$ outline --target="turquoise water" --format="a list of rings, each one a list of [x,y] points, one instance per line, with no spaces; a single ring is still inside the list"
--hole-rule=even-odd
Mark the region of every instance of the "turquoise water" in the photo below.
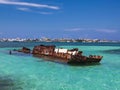
[[[10,43],[4,42],[6,43],[0,43],[0,90],[120,90],[120,43],[91,43],[86,43],[88,44],[82,43],[42,43],[36,42],[38,43],[17,43],[19,42]],[[79,66],[70,66],[65,64],[52,62],[48,61],[45,60],[40,58],[34,57],[32,55],[28,54],[17,53],[13,52],[12,55],[9,55],[9,50],[11,50],[15,48],[21,48],[22,46],[26,46],[31,48],[35,45],[39,45],[40,44],[54,44],[58,46],[58,47],[69,48],[78,48],[84,52],[83,54],[86,55],[92,54],[101,55],[104,57],[102,60],[100,65]]]

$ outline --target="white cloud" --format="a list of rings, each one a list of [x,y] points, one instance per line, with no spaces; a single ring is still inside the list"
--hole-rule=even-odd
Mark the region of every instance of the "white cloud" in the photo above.
[[[72,28],[70,29],[65,29],[65,31],[69,31],[73,32],[77,31],[75,32],[79,31],[83,31],[85,29],[83,28]]]
[[[84,31],[92,31],[96,32],[109,33],[114,33],[118,32],[118,30],[112,29],[102,29],[90,28],[73,28],[69,29],[65,29],[65,31],[75,32]]]
[[[1,35],[4,33],[0,32],[0,36]]]
[[[48,12],[37,12],[40,14],[49,15],[54,13]]]
[[[116,33],[117,31],[118,30],[106,29],[100,29],[96,30],[97,32],[110,33]]]
[[[17,8],[17,10],[24,11],[29,11],[27,12],[32,11],[28,8],[21,7]]]
[[[0,4],[12,5],[25,6],[29,7],[42,8],[46,8],[55,10],[59,10],[60,8],[57,6],[52,6],[44,4],[39,4],[35,3],[23,2],[17,1],[13,0],[15,1],[11,0],[0,0]]]
[[[28,12],[39,13],[37,14],[49,15],[54,13],[51,12],[44,12],[40,11],[42,12],[38,11],[33,11],[32,9],[24,7],[20,7],[16,9],[18,10]]]

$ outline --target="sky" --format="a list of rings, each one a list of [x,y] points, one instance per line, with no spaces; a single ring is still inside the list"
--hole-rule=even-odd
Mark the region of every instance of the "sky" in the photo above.
[[[82,38],[99,39],[120,40],[120,0],[0,0],[0,38],[14,38],[18,37],[23,38],[39,38],[43,37],[54,38]]]

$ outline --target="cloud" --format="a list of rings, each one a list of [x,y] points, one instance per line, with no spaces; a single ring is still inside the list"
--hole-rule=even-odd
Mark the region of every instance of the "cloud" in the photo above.
[[[108,33],[114,33],[118,32],[118,30],[112,29],[102,29],[90,28],[72,28],[70,29],[65,29],[65,31],[73,32],[86,31],[93,31],[97,33],[97,32]]]
[[[106,29],[100,29],[96,30],[97,32],[110,33],[116,33],[117,31],[118,30]]]
[[[0,31],[0,36],[2,34]]]
[[[49,15],[54,13],[48,12],[37,12],[40,14]]]
[[[11,5],[25,6],[29,7],[40,8],[45,8],[50,9],[57,10],[61,9],[57,6],[52,6],[44,4],[39,4],[35,3],[23,2],[17,1],[13,0],[15,1],[9,0],[0,0],[0,4]]]
[[[65,31],[75,32],[80,31],[86,30],[83,28],[72,28],[70,29],[65,29]]]
[[[16,9],[18,10],[28,12],[39,13],[37,14],[49,15],[54,13],[51,12],[44,12],[40,11],[42,12],[38,11],[33,11],[32,9],[24,7],[20,7]]]
[[[28,8],[21,7],[17,8],[17,10],[24,11],[29,11],[27,12],[32,11]]]

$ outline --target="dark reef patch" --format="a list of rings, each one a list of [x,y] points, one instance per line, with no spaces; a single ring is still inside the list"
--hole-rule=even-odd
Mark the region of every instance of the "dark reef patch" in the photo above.
[[[0,90],[12,90],[12,89],[14,85],[14,81],[12,79],[5,77],[0,77]]]
[[[9,77],[5,76],[4,77],[0,77],[0,90],[22,90],[22,89],[18,84],[17,86],[17,81],[16,81]]]
[[[112,54],[120,54],[120,49],[113,49],[111,50],[106,50],[102,51],[105,53]]]

